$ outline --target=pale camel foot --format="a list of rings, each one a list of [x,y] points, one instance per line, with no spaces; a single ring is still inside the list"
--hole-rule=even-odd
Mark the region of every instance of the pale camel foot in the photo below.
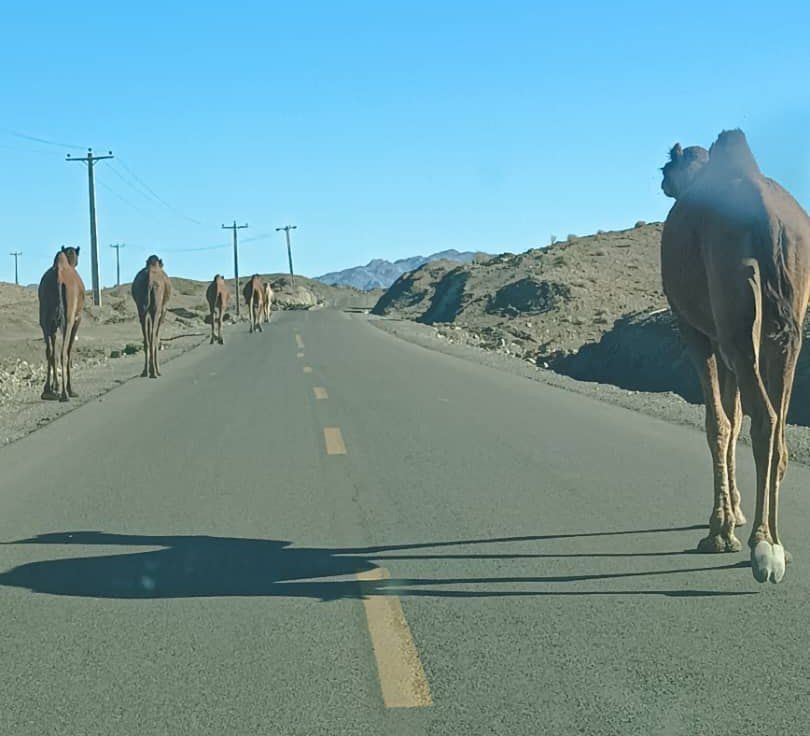
[[[765,540],[760,540],[751,550],[751,564],[754,577],[758,582],[763,583],[767,581],[778,584],[783,578],[785,573],[786,555],[783,546],[779,544],[773,544]]]
[[[698,552],[705,554],[731,553],[740,551],[742,547],[741,543],[732,532],[730,535],[726,536],[722,534],[710,534],[706,537],[700,540],[697,547]]]
[[[57,392],[50,390],[45,390],[41,395],[41,400],[47,400],[52,401],[59,400],[60,396]]]
[[[735,526],[742,526],[746,524],[747,520],[740,507],[735,508]]]

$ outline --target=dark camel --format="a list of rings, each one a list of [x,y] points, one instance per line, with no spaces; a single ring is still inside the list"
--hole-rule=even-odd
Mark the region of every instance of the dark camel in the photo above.
[[[779,582],[785,573],[786,555],[777,527],[779,490],[788,462],[785,426],[810,290],[810,218],[787,191],[761,173],[741,130],[722,132],[707,154],[706,149],[673,147],[663,173],[663,192],[676,199],[664,226],[661,251],[663,285],[685,343],[698,370],[706,405],[706,431],[714,467],[714,502],[707,535],[697,547],[701,552],[734,552],[741,548],[734,527],[745,522],[735,478],[735,447],[743,410],[751,419],[751,434],[756,470],[756,509],[749,542],[753,574],[757,581]]]
[[[229,300],[230,295],[222,275],[217,274],[209,285],[206,292],[206,296],[209,307],[211,320],[211,337],[210,344],[217,342],[221,345],[224,344],[222,334],[222,330],[223,316]]]
[[[260,278],[256,273],[248,279],[243,289],[243,295],[249,311],[250,327],[249,333],[253,333],[255,330],[262,331],[261,319],[264,308],[264,287]]]
[[[66,401],[71,397],[76,397],[71,380],[72,350],[81,319],[84,304],[85,288],[76,268],[80,247],[63,247],[55,257],[53,265],[43,275],[38,288],[39,306],[39,319],[44,337],[47,367],[47,376],[41,399]],[[62,336],[60,352],[61,382],[61,393],[56,361],[56,347],[58,330]]]
[[[141,376],[155,378],[161,375],[158,357],[160,341],[159,333],[171,294],[171,283],[164,271],[162,260],[155,255],[151,255],[147,260],[144,268],[139,271],[132,283],[132,295],[137,307],[144,340],[145,363]]]

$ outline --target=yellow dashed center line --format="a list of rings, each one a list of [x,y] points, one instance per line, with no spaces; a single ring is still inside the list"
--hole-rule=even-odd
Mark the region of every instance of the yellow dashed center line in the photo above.
[[[348,454],[343,440],[340,428],[336,427],[327,427],[323,429],[326,451],[328,455],[343,455]]]
[[[308,366],[303,366],[303,372],[306,373],[312,373],[312,367]]]
[[[300,351],[297,354],[297,358],[301,359],[302,358],[304,357],[304,352]]]
[[[302,338],[300,334],[296,334],[295,336],[296,344],[299,349],[303,349],[304,345]]]
[[[326,388],[322,387],[313,387],[313,392],[316,399],[321,400],[328,398],[328,394]]]
[[[398,596],[394,595],[378,595],[371,591],[363,600],[369,631],[377,664],[383,700],[386,708],[410,708],[431,706],[432,700],[429,685]],[[359,581],[376,581],[389,579],[389,572],[382,567],[356,574]]]

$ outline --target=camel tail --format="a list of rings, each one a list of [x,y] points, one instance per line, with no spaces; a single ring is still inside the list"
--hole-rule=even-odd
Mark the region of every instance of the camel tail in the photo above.
[[[57,303],[57,327],[64,332],[67,328],[67,295],[66,286],[63,282],[58,284],[59,292]]]
[[[801,335],[801,326],[798,322],[794,309],[795,291],[785,260],[785,251],[786,247],[784,226],[780,225],[775,238],[770,232],[762,242],[763,248],[758,257],[760,267],[765,316],[769,331],[768,336],[785,348],[799,340]]]

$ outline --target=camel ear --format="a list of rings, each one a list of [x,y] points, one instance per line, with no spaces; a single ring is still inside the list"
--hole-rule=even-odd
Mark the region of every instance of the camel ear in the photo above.
[[[158,262],[161,268],[164,266],[162,259],[161,260],[159,257]]]
[[[676,143],[670,150],[670,158],[673,162],[683,157],[683,150],[680,143]]]
[[[78,256],[80,251],[80,247],[78,245],[75,250],[77,256]]]

